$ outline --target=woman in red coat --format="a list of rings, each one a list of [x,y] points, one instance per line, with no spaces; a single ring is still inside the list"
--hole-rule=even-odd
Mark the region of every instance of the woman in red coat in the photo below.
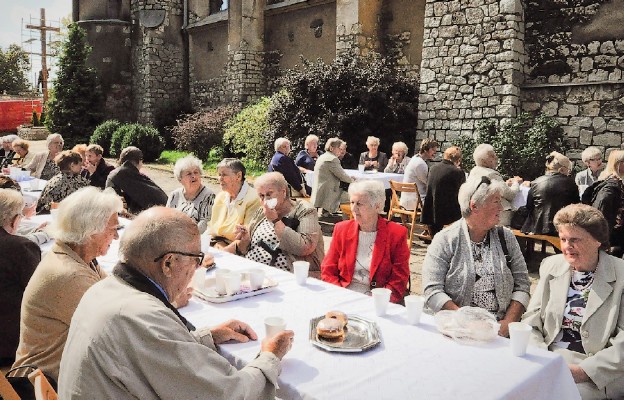
[[[321,264],[321,276],[322,280],[369,295],[371,288],[384,287],[392,290],[391,301],[397,303],[401,301],[407,287],[409,276],[409,262],[410,252],[407,242],[407,229],[401,225],[381,218],[379,214],[383,209],[385,198],[383,183],[376,181],[359,181],[351,184],[349,188],[350,204],[354,219],[336,224],[329,250]]]

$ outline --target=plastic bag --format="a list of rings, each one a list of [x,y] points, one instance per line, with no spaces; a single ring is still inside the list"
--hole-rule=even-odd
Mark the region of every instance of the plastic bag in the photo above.
[[[494,316],[486,310],[478,307],[463,307],[457,310],[442,310],[435,314],[435,320],[438,331],[443,334],[450,337],[459,342],[465,344],[479,344],[489,342],[497,338],[500,325]]]

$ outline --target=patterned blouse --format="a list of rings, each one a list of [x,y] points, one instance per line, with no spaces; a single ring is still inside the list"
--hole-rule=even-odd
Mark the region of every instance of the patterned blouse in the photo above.
[[[280,242],[276,235],[273,224],[265,218],[252,233],[250,248],[245,257],[249,259],[287,271],[292,272],[285,254],[279,248]]]
[[[45,164],[40,176],[40,179],[45,180],[49,180],[54,176],[61,172],[57,164],[52,160],[47,159]]]
[[[190,201],[185,199],[184,192],[184,188],[180,188],[173,191],[169,196],[166,206],[170,208],[175,208],[195,220],[201,233],[205,232],[208,224],[211,219],[212,209],[216,195],[210,189],[203,185],[196,197]]]
[[[585,354],[580,333],[580,329],[592,284],[593,282],[594,272],[585,272],[573,271],[563,315],[562,328],[552,343],[558,347]]]
[[[52,202],[59,202],[77,190],[89,185],[89,181],[80,176],[79,174],[75,175],[70,172],[61,172],[51,178],[43,190],[36,208],[37,213],[45,212],[49,212]]]

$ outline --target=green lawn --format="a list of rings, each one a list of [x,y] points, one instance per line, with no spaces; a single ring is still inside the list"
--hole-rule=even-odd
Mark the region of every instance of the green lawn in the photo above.
[[[186,156],[191,153],[187,152],[174,150],[166,150],[161,153],[159,159],[155,161],[157,164],[166,165],[173,167],[176,161]],[[216,176],[216,167],[221,160],[222,159],[218,159],[211,158],[206,161],[202,161],[204,169],[204,172],[208,175]],[[259,176],[266,172],[266,169],[247,169],[247,175],[254,177]]]

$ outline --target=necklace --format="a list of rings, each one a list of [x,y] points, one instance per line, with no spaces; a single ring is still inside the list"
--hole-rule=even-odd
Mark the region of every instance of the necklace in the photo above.
[[[571,279],[571,287],[577,291],[581,292],[590,288],[594,280],[595,275],[595,271],[581,272],[574,270]],[[581,274],[584,275],[577,280],[575,279],[577,274]]]
[[[484,239],[482,241],[478,242],[470,241],[472,250],[473,258],[475,262],[482,262],[483,260],[483,255],[485,248],[489,247],[489,235],[486,235]]]

